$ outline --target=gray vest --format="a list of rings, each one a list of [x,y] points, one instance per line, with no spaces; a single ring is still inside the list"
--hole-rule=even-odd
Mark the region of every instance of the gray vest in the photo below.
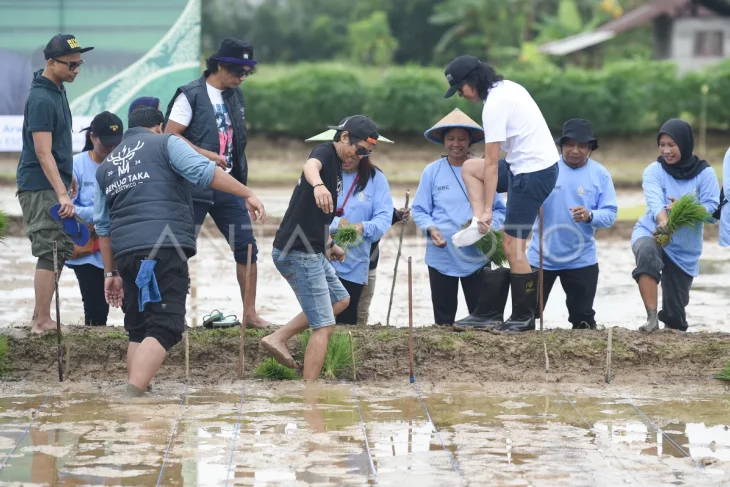
[[[193,111],[191,122],[182,135],[195,146],[219,154],[220,150],[219,136],[215,114],[206,87],[206,79],[209,73],[207,71],[198,79],[177,89],[168,106],[165,118],[166,125],[174,103],[180,93],[184,93]],[[245,106],[242,91],[238,88],[223,90],[222,96],[232,124],[234,140],[233,147],[233,165],[230,175],[243,184],[247,184],[247,178],[248,170],[245,150],[247,143],[245,119]],[[189,183],[193,200],[213,204],[213,190]]]
[[[128,253],[156,248],[175,248],[179,246],[188,257],[196,254],[196,237],[193,219],[192,201],[188,185],[184,184],[185,180],[170,167],[167,146],[169,135],[155,134],[143,128],[132,128],[125,133],[122,141],[97,169],[96,176],[100,188],[105,194],[110,215],[110,233],[112,250],[115,258]]]

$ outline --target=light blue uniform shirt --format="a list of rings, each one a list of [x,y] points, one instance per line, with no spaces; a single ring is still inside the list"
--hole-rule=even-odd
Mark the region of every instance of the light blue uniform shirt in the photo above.
[[[78,193],[76,197],[73,201],[76,214],[90,224],[94,224],[94,195],[97,187],[96,170],[100,165],[93,161],[88,151],[80,153],[73,156],[73,173],[78,183]],[[101,252],[97,251],[89,255],[72,260],[66,261],[66,265],[70,267],[81,265],[90,264],[102,269],[103,267]]]
[[[372,243],[381,239],[392,223],[393,209],[393,204],[388,181],[381,171],[375,169],[375,176],[369,180],[367,185],[362,192],[357,192],[353,189],[348,200],[343,208],[344,212],[342,217],[335,217],[330,225],[330,234],[335,233],[340,222],[341,218],[345,218],[350,224],[362,223],[364,228],[362,240],[358,245],[350,247],[347,251],[344,263],[337,261],[332,262],[338,277],[344,280],[359,284],[367,284],[370,259],[370,251]],[[354,183],[356,173],[343,173],[341,189],[337,196],[338,205],[343,203],[347,194]]]
[[[175,136],[170,136],[167,145],[169,162],[172,169],[181,176],[194,184],[206,187],[212,182],[216,164],[196,152],[183,140]],[[108,236],[110,229],[109,210],[105,194],[97,185],[94,198],[94,217],[96,233],[100,236]],[[141,214],[139,218],[145,218]]]
[[[543,257],[544,270],[576,269],[591,266],[598,262],[594,235],[597,228],[606,228],[612,226],[617,216],[617,203],[615,190],[611,176],[604,166],[589,158],[585,166],[577,169],[572,168],[565,163],[561,157],[559,161],[559,174],[555,187],[543,205],[544,222]],[[539,219],[534,223],[532,236],[527,253],[528,260],[531,266],[539,267]],[[594,213],[591,223],[573,221],[570,209],[581,206]]]
[[[719,243],[722,247],[730,247],[730,206],[722,208],[720,220]],[[728,197],[730,189],[730,150],[729,148],[724,157],[722,175],[723,187],[725,198]]]
[[[489,262],[487,258],[478,251],[474,245],[458,248],[453,245],[451,238],[466,222],[471,222],[473,215],[462,177],[462,168],[450,165],[446,157],[429,164],[423,171],[412,207],[412,216],[417,227],[426,234],[428,228],[433,226],[440,231],[447,244],[443,249],[436,247],[427,235],[425,263],[442,274],[454,277],[465,277],[471,275]],[[495,194],[493,206],[493,219],[492,226],[496,231],[502,228],[507,211],[501,194]]]
[[[654,162],[647,167],[643,175],[643,189],[646,201],[647,213],[639,219],[634,228],[631,241],[632,245],[640,237],[652,237],[656,226],[656,216],[672,202],[667,198],[672,197],[678,199],[686,194],[695,194],[699,202],[704,205],[708,212],[712,213],[716,210],[719,200],[719,184],[714,170],[709,166],[692,179],[684,180],[678,180],[669,175],[661,166],[660,162]],[[675,232],[670,243],[664,250],[672,261],[684,272],[693,277],[697,277],[699,273],[699,260],[702,252],[704,224],[699,223],[692,227],[681,228]],[[710,219],[708,223],[714,223],[715,219]]]

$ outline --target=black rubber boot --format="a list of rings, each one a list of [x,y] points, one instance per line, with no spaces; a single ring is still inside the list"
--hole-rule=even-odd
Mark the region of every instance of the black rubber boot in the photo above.
[[[539,273],[535,271],[528,274],[510,274],[512,297],[512,313],[508,320],[501,325],[496,327],[493,331],[506,332],[521,332],[535,330],[535,316],[538,311],[539,287]]]
[[[453,326],[481,330],[486,330],[502,324],[504,320],[504,311],[509,292],[510,282],[510,273],[508,268],[500,268],[493,270],[485,268],[481,272],[482,279],[478,304],[476,309],[472,314],[465,318],[456,322]]]

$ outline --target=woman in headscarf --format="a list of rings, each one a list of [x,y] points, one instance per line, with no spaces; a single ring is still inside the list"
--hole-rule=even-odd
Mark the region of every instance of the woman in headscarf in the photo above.
[[[471,145],[484,140],[483,128],[458,109],[456,109],[423,134],[429,141],[443,145],[447,154],[427,166],[423,172],[413,204],[412,213],[415,225],[428,236],[425,260],[428,267],[434,316],[436,325],[453,325],[458,305],[458,289],[460,281],[469,312],[474,314],[480,301],[480,291],[486,288],[481,281],[491,279],[492,273],[488,272],[489,260],[472,245],[457,248],[451,241],[451,237],[467,222],[472,220],[473,214],[462,176],[462,167],[465,161],[473,156],[468,149]],[[494,195],[493,214],[493,229],[497,230],[501,227],[505,217],[505,206],[499,193]],[[478,326],[485,318],[458,323],[464,326]],[[485,302],[489,300],[490,296],[485,296]],[[508,272],[504,277],[509,280]]]
[[[719,185],[714,171],[707,162],[693,154],[694,140],[690,125],[683,120],[671,119],[662,126],[657,137],[660,157],[648,166],[643,175],[643,188],[648,212],[635,224],[631,242],[636,261],[636,267],[632,275],[637,282],[647,313],[647,323],[639,328],[643,332],[653,332],[659,328],[658,321],[663,321],[665,327],[681,331],[687,330],[685,309],[689,302],[689,293],[693,278],[699,274],[699,261],[702,251],[704,226],[702,222],[675,231],[669,244],[663,248],[655,241],[654,237],[667,231],[668,217],[676,201],[686,194],[693,194],[711,215],[719,204]],[[658,312],[658,282],[662,285],[662,311]]]
[[[82,151],[73,157],[73,172],[79,188],[77,196],[73,199],[76,215],[93,225],[94,196],[97,185],[96,171],[104,160],[121,141],[124,130],[121,118],[110,112],[106,111],[95,116],[91,123],[90,127],[86,128],[86,142]],[[74,246],[74,253],[71,260],[66,261],[66,265],[72,268],[78,280],[83,302],[85,326],[106,326],[109,309],[104,292],[104,268],[97,238],[92,238],[84,248]]]

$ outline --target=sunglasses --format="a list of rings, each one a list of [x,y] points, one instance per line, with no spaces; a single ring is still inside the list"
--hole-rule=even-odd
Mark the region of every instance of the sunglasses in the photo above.
[[[251,68],[237,67],[237,68],[230,70],[229,70],[233,76],[241,78],[242,77],[248,77],[254,74],[255,74],[255,68]]]
[[[76,62],[69,62],[63,61],[53,58],[54,61],[63,64],[67,66],[70,71],[74,71],[84,65],[84,61],[83,60]]]
[[[356,155],[363,157],[367,157],[371,155],[372,151],[367,149],[364,147],[360,146],[356,146],[356,152],[355,150]]]

